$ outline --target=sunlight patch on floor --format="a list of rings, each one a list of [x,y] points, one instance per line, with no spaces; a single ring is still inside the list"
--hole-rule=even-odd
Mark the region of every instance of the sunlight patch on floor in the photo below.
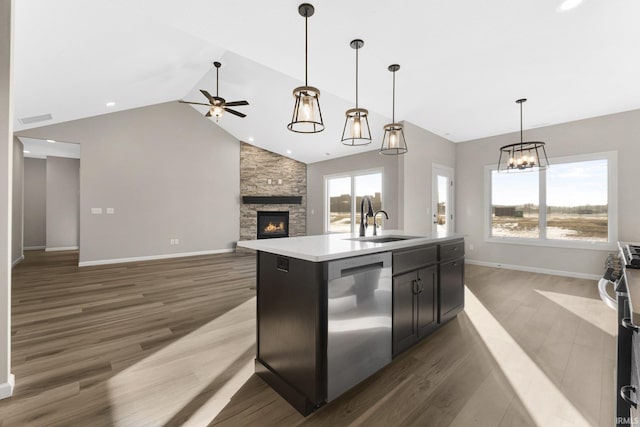
[[[536,292],[552,301],[575,315],[606,333],[612,336],[616,336],[617,332],[617,313],[609,308],[599,299],[595,299],[555,292],[539,290],[535,289]]]
[[[220,389],[211,391],[212,397],[203,405],[193,408],[194,414],[180,414],[190,418],[186,425],[206,425],[221,411],[235,393],[253,373],[253,353],[247,357],[246,353],[255,344],[256,312],[256,298],[254,297],[196,330],[115,375],[107,383],[113,422],[115,426],[163,425],[173,418],[219,377],[235,371],[231,378],[220,385]]]
[[[580,412],[554,384],[502,326],[499,322],[470,290],[465,287],[465,312],[479,335],[497,363],[518,397],[536,424],[542,426],[585,426],[590,424]]]

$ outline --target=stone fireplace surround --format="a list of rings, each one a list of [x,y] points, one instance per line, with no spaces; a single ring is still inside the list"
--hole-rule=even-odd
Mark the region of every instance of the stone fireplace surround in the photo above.
[[[278,154],[241,142],[240,151],[240,240],[253,240],[257,238],[257,211],[289,211],[289,237],[306,236],[307,177],[305,164]],[[288,203],[270,203],[274,200],[256,198],[255,196],[299,196],[286,198],[279,200]],[[246,251],[239,248],[238,251]]]

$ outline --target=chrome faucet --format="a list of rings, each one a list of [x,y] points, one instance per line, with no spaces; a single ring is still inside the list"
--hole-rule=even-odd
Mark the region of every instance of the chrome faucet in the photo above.
[[[373,235],[376,236],[377,234],[377,228],[376,217],[379,213],[383,213],[386,219],[388,220],[389,218],[387,213],[383,210],[379,210],[375,212],[373,216]]]
[[[361,237],[365,236],[366,229],[368,226],[368,217],[373,217],[374,214],[372,206],[372,202],[369,196],[363,196],[360,207],[361,219],[359,235]],[[364,208],[364,204],[366,200],[368,204],[368,210],[365,215]]]

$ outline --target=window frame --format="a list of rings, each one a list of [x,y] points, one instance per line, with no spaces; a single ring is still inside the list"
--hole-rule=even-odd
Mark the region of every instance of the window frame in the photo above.
[[[492,226],[492,182],[491,177],[493,171],[497,170],[497,164],[485,165],[484,170],[484,242],[536,246],[599,250],[616,250],[618,237],[618,196],[617,167],[618,151],[613,151],[549,158],[550,169],[555,164],[572,163],[599,160],[607,160],[607,188],[608,218],[608,242],[551,239],[547,239],[547,205],[546,201],[547,183],[546,169],[539,170],[538,188],[539,192],[539,226],[540,232],[538,238],[505,237],[491,236]],[[512,172],[516,173],[531,173],[529,172]]]
[[[382,205],[382,209],[384,209],[385,202],[384,191],[384,167],[365,169],[334,174],[324,175],[323,177],[324,184],[323,219],[323,228],[325,234],[344,234],[344,232],[329,231],[329,220],[330,216],[329,211],[330,207],[328,191],[328,181],[332,179],[346,178],[350,178],[351,182],[351,230],[349,234],[356,232],[356,227],[355,220],[356,210],[355,181],[355,177],[365,175],[380,173],[382,186],[381,191]]]

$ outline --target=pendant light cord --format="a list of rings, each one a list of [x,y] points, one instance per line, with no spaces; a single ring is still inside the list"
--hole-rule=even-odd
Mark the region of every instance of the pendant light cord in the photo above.
[[[520,132],[521,142],[521,147],[522,149],[523,139],[523,104],[521,101],[520,106],[520,116],[521,128]]]
[[[395,70],[393,73],[393,91],[392,100],[393,98],[392,107],[392,123],[395,123]]]
[[[359,48],[356,48],[356,80],[355,91],[356,89],[355,98],[356,102],[355,103],[355,107],[358,108],[358,54]]]
[[[216,67],[216,97],[219,97],[219,69],[220,68]]]
[[[308,86],[308,17],[306,12],[305,15],[305,86]]]

